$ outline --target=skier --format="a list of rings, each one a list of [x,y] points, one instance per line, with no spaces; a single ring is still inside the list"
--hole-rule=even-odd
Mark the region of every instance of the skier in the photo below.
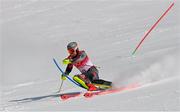
[[[82,50],[82,51],[79,50],[77,42],[70,42],[67,46],[67,51],[68,49],[69,56],[63,60],[63,63],[68,65],[67,66],[64,74],[66,75],[62,74],[61,79],[64,80],[67,78],[64,76],[69,74],[72,70],[74,65],[80,72],[82,73],[78,75],[74,75],[73,80],[74,80],[87,90],[92,91],[98,90],[98,87],[94,85],[97,84],[102,85],[106,85],[107,87],[111,87],[111,82],[100,79],[99,78],[98,73],[99,73],[97,68],[93,64],[89,58],[85,51]]]

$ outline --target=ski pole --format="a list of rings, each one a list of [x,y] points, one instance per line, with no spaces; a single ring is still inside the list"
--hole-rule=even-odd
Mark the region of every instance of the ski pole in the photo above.
[[[62,80],[60,87],[58,91],[58,93],[60,93],[63,85],[64,80]]]

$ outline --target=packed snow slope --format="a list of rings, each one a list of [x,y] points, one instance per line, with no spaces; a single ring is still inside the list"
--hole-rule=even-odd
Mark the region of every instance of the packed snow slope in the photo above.
[[[152,110],[167,110],[171,111],[180,110],[180,90],[179,86],[180,76],[179,66],[180,60],[179,55],[180,35],[179,30],[180,26],[179,19],[179,1],[167,0],[1,0],[0,16],[1,32],[1,68],[0,105],[1,103],[0,111],[65,111],[115,111],[134,110],[139,111]],[[52,59],[56,58],[59,62],[62,68],[65,69],[66,65],[62,65],[62,61],[68,54],[66,50],[66,46],[70,41],[75,41],[79,43],[79,48],[85,50],[95,65],[99,66],[100,78],[113,81],[115,87],[132,84],[139,84],[139,88],[113,94],[98,96],[87,100],[83,96],[65,101],[60,100],[58,96],[54,93],[58,90],[61,82],[60,77],[60,73],[54,64]],[[173,1],[175,5],[146,39],[133,57],[132,55],[133,51],[142,38],[142,37],[166,10]],[[85,91],[74,85],[67,80],[64,83],[62,92],[68,92]],[[80,72],[74,67],[72,74],[77,74]]]

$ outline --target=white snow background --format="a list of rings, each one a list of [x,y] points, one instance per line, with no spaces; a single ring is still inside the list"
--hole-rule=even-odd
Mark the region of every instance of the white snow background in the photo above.
[[[0,111],[15,111],[70,111],[180,111],[180,90],[179,86],[180,76],[179,66],[180,60],[179,52],[180,39],[179,41],[180,34],[179,30],[180,26],[179,19],[179,0],[168,0],[0,0],[0,24],[1,38],[0,69],[1,73],[0,78]],[[95,65],[100,66],[100,78],[112,81],[116,87],[137,83],[141,86],[132,90],[106,95],[98,96],[88,99],[82,96],[64,101],[60,100],[59,97],[51,97],[59,88],[61,82],[60,77],[60,73],[54,64],[52,59],[56,58],[64,70],[66,66],[62,65],[62,61],[68,54],[66,50],[66,46],[70,41],[75,41],[79,43],[79,48],[85,50]],[[133,51],[144,35],[165,11],[169,7],[172,2],[176,2],[174,6],[145,40],[134,56],[131,55]],[[65,81],[62,92],[73,92],[82,91],[84,90],[74,85],[68,81]],[[78,70],[74,68],[72,74],[79,74]],[[11,102],[19,99],[22,102]]]

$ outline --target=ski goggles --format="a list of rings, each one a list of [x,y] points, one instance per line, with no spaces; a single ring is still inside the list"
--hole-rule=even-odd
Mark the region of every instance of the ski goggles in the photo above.
[[[68,51],[71,55],[72,54],[76,51],[73,49],[68,49]]]

